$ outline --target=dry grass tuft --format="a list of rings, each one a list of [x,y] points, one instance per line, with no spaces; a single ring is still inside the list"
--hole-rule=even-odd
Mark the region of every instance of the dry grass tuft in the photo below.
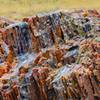
[[[33,15],[37,13],[43,12],[47,12],[52,10],[63,9],[81,8],[91,8],[100,9],[100,0],[0,0],[0,16],[5,16],[16,19],[24,17]]]

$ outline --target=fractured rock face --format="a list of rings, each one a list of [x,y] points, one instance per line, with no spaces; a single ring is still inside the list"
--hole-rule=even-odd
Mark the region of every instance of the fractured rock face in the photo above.
[[[6,19],[0,19],[0,75],[0,100],[82,100],[100,100],[100,35],[99,31],[100,21],[99,23],[100,14],[95,10],[86,10],[88,11],[80,10],[69,11],[59,11],[53,12],[46,14],[40,14],[28,18],[24,18],[22,22],[14,21],[10,21]]]

